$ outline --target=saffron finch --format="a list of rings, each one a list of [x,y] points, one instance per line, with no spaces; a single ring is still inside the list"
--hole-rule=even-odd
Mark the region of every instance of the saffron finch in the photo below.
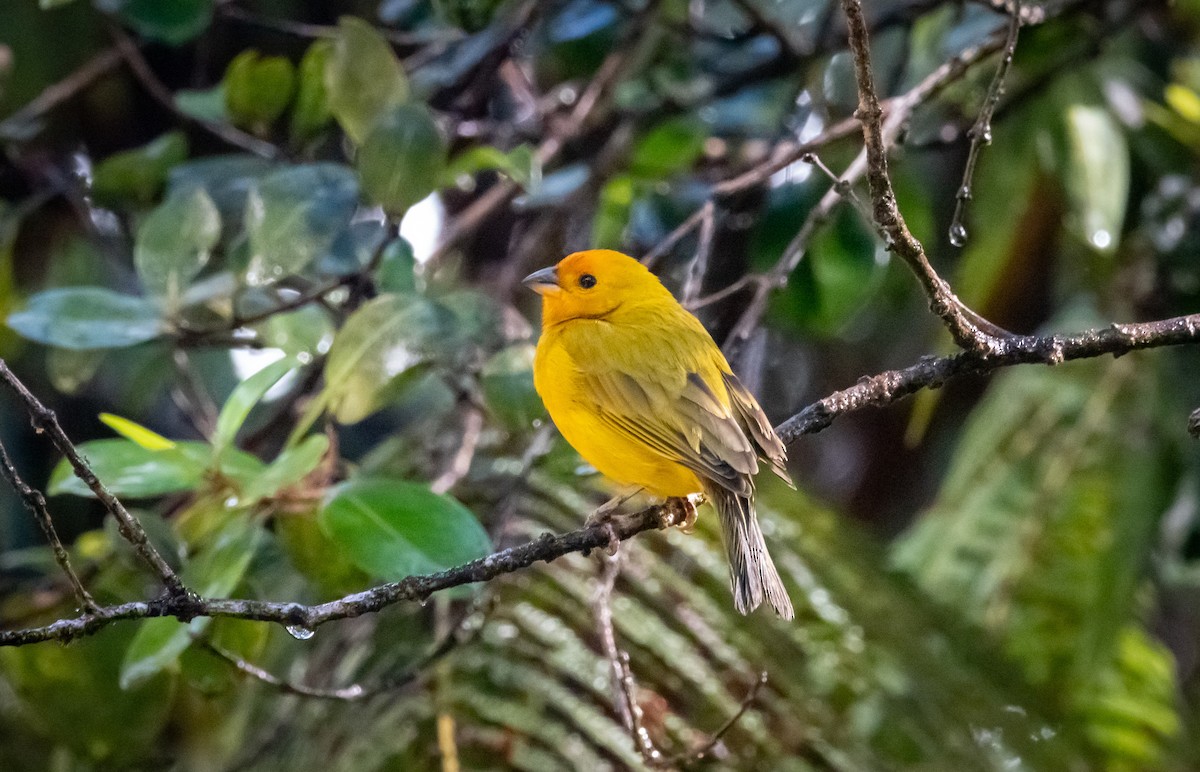
[[[665,499],[703,492],[716,509],[731,570],[731,585],[737,610],[745,615],[765,601],[781,616],[790,620],[794,610],[765,544],[754,509],[754,479],[760,459],[790,484],[785,467],[786,451],[757,402],[732,371],[729,364],[700,321],[680,305],[653,273],[631,257],[607,249],[572,253],[555,266],[532,273],[523,282],[543,297],[543,321],[534,366],[534,384],[557,428],[582,457],[610,479]]]

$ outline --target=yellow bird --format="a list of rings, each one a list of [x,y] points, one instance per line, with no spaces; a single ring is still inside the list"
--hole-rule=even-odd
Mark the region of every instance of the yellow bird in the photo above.
[[[555,266],[532,273],[523,282],[543,297],[542,333],[537,348],[534,370],[535,387],[562,436],[596,469],[614,481],[667,499],[703,492],[717,510],[731,570],[731,584],[737,610],[745,615],[765,601],[783,618],[793,618],[792,604],[767,550],[754,508],[754,479],[760,458],[787,482],[786,451],[754,397],[743,386],[700,321],[680,305],[654,274],[634,259],[612,250],[592,250],[570,254]]]

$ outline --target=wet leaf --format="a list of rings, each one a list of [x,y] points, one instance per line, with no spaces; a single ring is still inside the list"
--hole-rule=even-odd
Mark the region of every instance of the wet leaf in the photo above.
[[[134,263],[144,288],[164,301],[168,309],[176,308],[188,285],[206,264],[221,235],[220,215],[213,201],[203,189],[195,189],[190,192],[169,198],[153,210],[138,229],[134,250]]]
[[[347,225],[357,205],[358,183],[352,170],[338,164],[322,163],[289,167],[263,177],[251,190],[246,201],[245,225],[250,247],[250,259],[245,278],[252,285],[268,284],[297,273],[326,251]]]
[[[79,443],[78,449],[93,471],[112,494],[132,498],[147,498],[195,489],[203,479],[210,450],[206,444],[195,442],[179,442],[168,448],[152,450],[126,439],[103,439]],[[91,497],[92,492],[83,481],[76,477],[70,465],[64,459],[54,469],[48,485],[48,493],[52,495],[67,494]]]
[[[272,496],[284,489],[299,482],[314,470],[324,458],[329,448],[329,438],[323,434],[315,434],[307,437],[297,445],[286,449],[242,490],[242,497],[246,502],[255,501]]]
[[[1105,108],[1075,104],[1069,108],[1066,116],[1068,149],[1067,166],[1063,173],[1072,210],[1069,224],[1078,236],[1097,252],[1110,253],[1118,247],[1123,228],[1130,181],[1129,152],[1122,129]]]
[[[296,361],[291,357],[284,357],[263,368],[239,384],[228,397],[218,416],[212,439],[212,444],[214,456],[220,456],[225,449],[232,447],[236,436],[252,409],[278,381],[296,367]]]

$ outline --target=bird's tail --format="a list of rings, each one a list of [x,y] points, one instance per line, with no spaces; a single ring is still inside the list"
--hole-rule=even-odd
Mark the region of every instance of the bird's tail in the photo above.
[[[780,617],[791,620],[794,615],[792,604],[768,551],[754,509],[752,500],[714,484],[706,486],[705,493],[717,511],[731,572],[731,582],[736,608],[741,614],[749,614],[765,600]]]

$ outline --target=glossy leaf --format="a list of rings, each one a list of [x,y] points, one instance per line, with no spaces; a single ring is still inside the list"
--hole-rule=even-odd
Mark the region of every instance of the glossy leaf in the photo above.
[[[176,307],[187,286],[206,264],[221,235],[220,215],[213,201],[203,189],[195,189],[188,193],[169,198],[152,211],[138,229],[134,250],[134,263],[143,285],[147,291],[164,300],[168,308]]]
[[[446,146],[429,110],[422,105],[400,105],[387,112],[374,126],[363,142],[355,159],[365,198],[383,207],[385,212],[396,217],[401,216],[408,208],[434,191],[440,183],[446,160]]]
[[[443,570],[485,556],[491,549],[490,541],[474,514],[450,497],[433,493],[423,484],[391,479],[362,479],[341,484],[331,490],[319,515],[319,523],[328,536],[344,550],[358,567],[376,577],[395,581],[407,576]]]
[[[214,539],[186,565],[181,575],[183,582],[204,597],[226,598],[241,582],[261,540],[263,530],[242,513],[236,513]],[[125,655],[120,674],[120,687],[126,690],[136,687],[174,664],[196,636],[202,633],[213,621],[208,617],[199,617],[186,624],[170,616],[143,621]]]
[[[296,367],[296,361],[290,357],[284,357],[266,366],[239,384],[228,397],[218,416],[212,439],[213,454],[219,456],[225,449],[232,447],[236,436],[252,409],[279,380]]]
[[[153,451],[127,439],[101,439],[78,444],[78,450],[88,462],[93,471],[112,494],[132,498],[148,498],[193,489],[200,484],[207,468],[208,446],[197,442],[180,442],[169,448]],[[50,495],[67,494],[82,496],[93,496],[90,488],[75,476],[72,467],[63,459],[54,469],[48,485]]]
[[[436,359],[442,342],[453,329],[453,315],[438,304],[416,296],[384,295],[366,304],[348,319],[335,338],[325,364],[326,397],[330,411],[342,423],[356,423],[382,406],[415,375],[420,373],[425,365]]]
[[[367,21],[347,16],[340,19],[331,54],[326,64],[324,76],[330,111],[350,138],[360,145],[383,115],[407,100],[409,91],[407,78],[389,43]]]
[[[70,287],[47,290],[30,297],[24,309],[8,315],[7,324],[24,337],[37,342],[68,349],[83,350],[127,347],[155,339],[163,333],[164,326],[160,311],[154,303],[144,298],[122,294],[100,287]]]
[[[140,147],[113,154],[97,164],[93,172],[92,192],[98,204],[109,207],[129,203],[146,205],[157,197],[165,184],[170,169],[186,160],[188,152],[188,143],[185,135],[178,131],[171,131]]]
[[[358,188],[354,173],[342,165],[324,163],[289,167],[265,176],[251,189],[246,202],[245,225],[250,247],[250,259],[245,278],[252,285],[269,284],[300,271],[328,249],[338,235],[348,224],[357,204]]]
[[[233,59],[226,70],[223,81],[226,110],[232,123],[259,133],[265,133],[273,122],[281,116],[291,101],[296,85],[295,69],[290,61],[283,57],[264,57],[256,50],[245,50]]]
[[[377,281],[381,291],[387,293],[404,293],[416,291],[416,261],[411,244],[403,238],[396,238],[384,248],[377,274]]]

